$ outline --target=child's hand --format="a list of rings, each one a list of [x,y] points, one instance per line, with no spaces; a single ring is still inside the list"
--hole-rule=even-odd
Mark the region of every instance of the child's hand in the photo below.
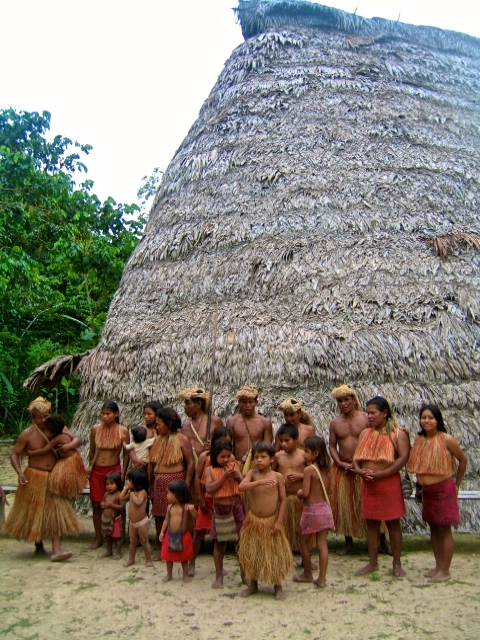
[[[100,504],[101,508],[104,509],[108,508],[108,506],[107,502],[103,501]]]
[[[292,483],[298,481],[303,480],[303,474],[297,473],[290,473],[286,475],[288,481]]]
[[[162,531],[159,536],[159,542],[163,542],[164,538],[164,534]]]
[[[186,507],[187,512],[190,512],[194,510],[194,505],[192,504],[187,504]]]
[[[277,484],[277,480],[275,479],[270,479],[266,478],[266,479],[259,480],[260,484],[268,486],[276,486]]]
[[[233,478],[237,476],[238,471],[236,467],[230,467],[225,470],[224,474],[226,477],[227,478]]]
[[[282,527],[281,523],[280,523],[276,521],[273,526],[272,529],[272,535],[276,535],[276,534],[280,533]]]

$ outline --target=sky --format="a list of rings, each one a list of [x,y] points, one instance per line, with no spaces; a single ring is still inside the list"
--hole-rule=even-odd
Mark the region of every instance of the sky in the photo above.
[[[0,108],[12,107],[28,111],[48,111],[52,114],[51,131],[94,147],[85,161],[89,170],[87,177],[95,182],[94,191],[102,200],[111,195],[117,202],[132,203],[137,201],[136,193],[145,175],[150,175],[155,166],[164,170],[187,134],[230,54],[244,40],[232,10],[237,0],[182,0],[178,2],[163,0],[81,0],[0,0],[0,23],[3,27],[0,42]],[[480,3],[469,0],[452,2],[421,0],[323,0],[325,4],[367,17],[378,16],[407,23],[428,25],[468,33],[480,38]]]

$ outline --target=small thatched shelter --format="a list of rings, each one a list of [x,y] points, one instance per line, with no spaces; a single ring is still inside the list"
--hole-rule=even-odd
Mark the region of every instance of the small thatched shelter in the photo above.
[[[240,1],[237,12],[246,41],[233,52],[190,131],[169,166],[157,195],[144,236],[130,259],[110,309],[100,344],[81,364],[82,388],[76,428],[89,429],[104,399],[120,401],[126,425],[139,420],[142,403],[153,398],[178,404],[176,395],[181,386],[208,385],[214,308],[220,305],[214,409],[225,417],[234,409],[234,391],[247,380],[258,384],[262,410],[273,417],[278,400],[290,394],[300,397],[323,433],[335,409],[330,393],[333,386],[346,381],[356,387],[362,400],[381,392],[414,434],[418,407],[427,399],[443,407],[447,424],[469,453],[469,483],[473,489],[479,454],[480,353],[478,349],[480,308],[479,204],[480,198],[480,41],[467,35],[376,19],[369,20],[331,8],[300,1]]]

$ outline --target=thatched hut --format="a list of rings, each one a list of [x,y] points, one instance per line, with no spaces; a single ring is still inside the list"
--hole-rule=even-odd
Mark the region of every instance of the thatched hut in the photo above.
[[[412,433],[416,430],[416,412],[424,399],[441,405],[450,429],[468,451],[470,463],[466,486],[473,488],[479,457],[478,425],[480,390],[479,320],[480,316],[480,224],[477,211],[480,198],[480,41],[467,35],[375,19],[369,20],[331,8],[302,1],[240,1],[237,11],[245,39],[230,57],[193,126],[169,165],[157,195],[143,239],[129,260],[111,307],[99,346],[82,361],[82,401],[75,421],[86,431],[106,398],[120,401],[126,425],[139,420],[142,403],[152,398],[177,404],[176,393],[181,387],[208,383],[214,309],[219,304],[215,410],[225,417],[234,409],[234,391],[247,380],[258,384],[262,410],[273,417],[278,400],[287,395],[299,396],[313,416],[318,430],[324,432],[335,409],[329,391],[344,380],[355,386],[364,400],[378,392],[387,397]]]

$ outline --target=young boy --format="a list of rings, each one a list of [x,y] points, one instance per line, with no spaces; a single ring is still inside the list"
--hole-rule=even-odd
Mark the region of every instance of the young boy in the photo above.
[[[286,535],[293,552],[299,553],[301,549],[300,542],[300,521],[302,513],[303,503],[297,496],[298,490],[302,488],[305,466],[304,452],[298,448],[299,431],[295,425],[286,423],[281,425],[277,432],[276,437],[282,449],[275,454],[275,458],[272,466],[273,470],[280,472],[284,478],[286,491],[286,502],[284,519],[283,523]]]
[[[238,487],[241,492],[250,492],[250,509],[242,526],[238,550],[239,563],[246,577],[250,582],[248,588],[241,593],[243,598],[258,592],[258,581],[274,585],[275,596],[276,600],[283,600],[285,595],[281,586],[293,569],[293,560],[291,550],[283,529],[283,519],[286,501],[285,482],[281,473],[273,471],[271,467],[274,460],[275,452],[272,444],[262,441],[253,446],[253,455],[256,468],[250,470]]]

